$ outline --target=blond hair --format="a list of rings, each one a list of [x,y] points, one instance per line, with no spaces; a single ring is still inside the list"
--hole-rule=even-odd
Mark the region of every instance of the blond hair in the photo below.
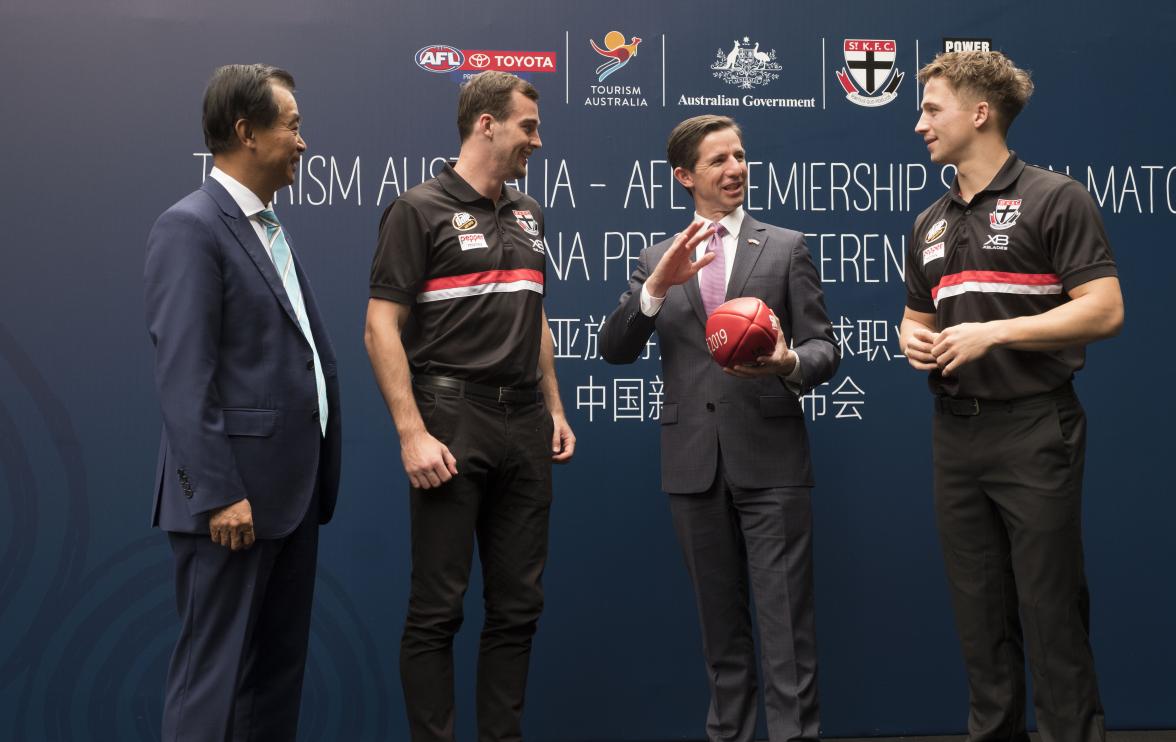
[[[999,51],[963,51],[940,53],[919,71],[917,77],[919,82],[925,84],[931,79],[941,77],[949,83],[957,94],[988,102],[990,108],[997,112],[997,123],[1005,135],[1012,122],[1024,107],[1033,93],[1034,87],[1029,72],[1016,67],[1009,58]]]

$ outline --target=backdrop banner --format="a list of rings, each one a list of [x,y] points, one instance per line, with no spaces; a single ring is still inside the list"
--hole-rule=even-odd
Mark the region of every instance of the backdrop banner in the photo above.
[[[46,742],[158,740],[164,669],[178,629],[168,540],[149,526],[160,422],[141,288],[146,235],[159,213],[200,185],[213,165],[200,132],[201,95],[214,68],[229,62],[266,62],[293,72],[308,145],[293,185],[276,194],[275,208],[313,286],[337,351],[344,424],[343,480],[335,521],[324,530],[300,734],[302,740],[398,740],[408,738],[397,659],[409,583],[408,501],[398,442],[362,345],[369,272],[381,212],[401,193],[432,176],[457,152],[456,101],[461,80],[486,68],[517,72],[538,87],[542,143],[518,185],[545,209],[548,313],[562,396],[579,443],[574,461],[556,472],[545,608],[534,648],[525,719],[527,738],[544,742],[700,739],[709,699],[693,594],[659,482],[659,421],[663,396],[657,336],[632,366],[609,366],[600,357],[597,332],[623,292],[640,250],[688,226],[693,206],[666,163],[666,135],[679,120],[704,113],[730,114],[742,126],[749,167],[746,210],[757,219],[803,232],[820,276],[842,358],[839,372],[802,398],[815,457],[814,538],[822,719],[824,735],[958,733],[966,727],[967,691],[932,510],[930,449],[931,395],[898,347],[906,252],[914,219],[951,184],[954,170],[932,164],[915,126],[921,101],[917,70],[942,49],[999,48],[1032,73],[1038,90],[1011,130],[1010,145],[1027,162],[1066,172],[1086,188],[1100,207],[1118,263],[1128,315],[1121,336],[1092,346],[1075,384],[1089,417],[1084,519],[1094,647],[1108,727],[1176,728],[1176,620],[1172,424],[1176,408],[1166,380],[1176,363],[1163,301],[1176,270],[1176,152],[1169,35],[1176,26],[1176,6],[1127,2],[803,3],[760,0],[709,6],[694,2],[484,3],[381,1],[0,0],[0,179],[0,726],[6,739]],[[475,574],[456,648],[459,738],[472,740],[481,583]]]

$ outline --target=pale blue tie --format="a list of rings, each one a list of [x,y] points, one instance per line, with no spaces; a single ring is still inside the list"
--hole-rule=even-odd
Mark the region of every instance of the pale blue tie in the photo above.
[[[328,414],[325,381],[318,352],[309,323],[291,251],[275,212],[267,209],[256,214],[266,230],[270,255],[278,274],[293,307],[301,329],[312,350],[318,399],[319,421],[323,435],[325,435]]]

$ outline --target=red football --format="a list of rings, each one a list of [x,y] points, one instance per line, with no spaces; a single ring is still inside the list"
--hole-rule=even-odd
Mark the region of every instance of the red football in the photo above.
[[[757,297],[740,297],[722,304],[713,311],[706,324],[706,341],[708,349],[715,361],[725,368],[745,363],[754,363],[757,357],[771,354],[774,350],[779,332],[778,321],[764,302]]]

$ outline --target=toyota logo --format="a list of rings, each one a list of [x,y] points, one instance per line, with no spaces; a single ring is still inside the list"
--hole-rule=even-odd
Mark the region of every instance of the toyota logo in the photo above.
[[[469,56],[469,62],[471,66],[478,68],[486,68],[490,63],[490,56],[484,53],[476,53]]]

